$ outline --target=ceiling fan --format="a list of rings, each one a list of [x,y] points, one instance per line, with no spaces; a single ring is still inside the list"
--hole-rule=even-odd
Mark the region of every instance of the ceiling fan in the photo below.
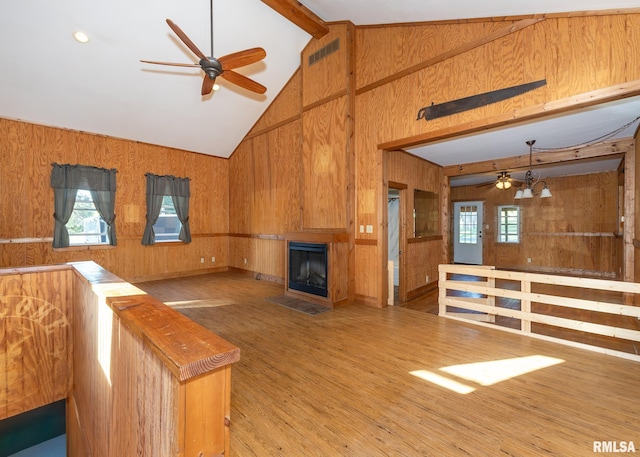
[[[484,183],[476,185],[477,188],[488,187],[495,187],[501,190],[507,190],[513,186],[517,187],[521,185],[523,182],[516,179],[513,179],[509,173],[505,171],[498,172],[497,179]]]
[[[198,64],[189,64],[140,60],[144,63],[173,66],[194,67],[200,67],[205,74],[203,80],[201,95],[208,95],[213,90],[216,79],[219,76],[230,82],[250,91],[263,95],[266,91],[266,87],[251,79],[232,70],[260,61],[265,58],[266,54],[265,50],[259,47],[249,49],[229,54],[219,58],[211,57],[206,56],[172,20],[166,19],[167,24],[184,44],[200,59]],[[211,19],[211,46],[213,55],[213,19]]]

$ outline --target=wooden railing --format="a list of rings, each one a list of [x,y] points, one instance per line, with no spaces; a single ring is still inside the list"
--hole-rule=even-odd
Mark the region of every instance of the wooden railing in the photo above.
[[[625,302],[634,303],[636,298],[640,299],[640,284],[609,280],[497,270],[490,266],[439,265],[439,315],[514,332],[523,333],[531,336],[639,361],[640,323],[640,307],[621,304]],[[621,346],[629,349],[620,350]]]
[[[59,266],[0,270],[0,334],[5,335],[4,345],[0,346],[0,366],[7,383],[0,386],[0,420],[64,398],[67,402],[67,455],[86,457],[132,455],[167,456],[204,456],[229,455],[230,372],[232,363],[239,360],[239,349],[133,286],[123,281],[90,261]]]

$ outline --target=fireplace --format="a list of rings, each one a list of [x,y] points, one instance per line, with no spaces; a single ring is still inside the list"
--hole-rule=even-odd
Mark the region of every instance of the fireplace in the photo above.
[[[328,293],[328,267],[327,244],[317,243],[295,242],[289,242],[288,257],[288,288],[322,297],[327,297]]]

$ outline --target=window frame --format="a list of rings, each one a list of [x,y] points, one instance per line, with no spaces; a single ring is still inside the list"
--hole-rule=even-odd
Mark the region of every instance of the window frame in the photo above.
[[[106,221],[100,215],[96,207],[90,190],[80,188],[76,190],[76,197],[75,199],[71,217],[65,226],[69,236],[69,247],[100,246],[110,245],[109,235],[108,233]],[[89,211],[93,213],[97,216],[100,228],[100,232],[81,232],[75,233],[70,230],[69,224],[72,224],[75,212],[78,211]],[[99,237],[102,241],[97,241],[73,242],[72,240],[81,236],[88,237]],[[80,195],[87,195],[90,201],[83,200],[77,200]],[[78,208],[78,203],[83,204],[90,203],[91,207]],[[86,218],[79,218],[84,222]]]
[[[503,244],[520,244],[521,240],[522,210],[520,206],[516,205],[499,205],[497,208],[497,233],[496,242]],[[516,209],[516,224],[511,224],[507,223],[503,225],[503,212]],[[508,227],[516,225],[516,240],[509,240],[510,236],[514,235],[508,233]],[[504,216],[507,218],[512,216]],[[504,226],[506,230],[502,230]]]
[[[179,219],[176,211],[172,196],[165,194],[163,197],[163,202],[161,208],[160,213],[156,222],[153,226],[155,237],[155,243],[182,243],[183,241],[179,239],[180,232],[182,227],[182,224]],[[170,216],[177,221],[177,231],[172,235],[176,235],[169,238],[165,237],[163,232],[158,230],[161,228],[158,224],[163,218],[168,218],[166,217]],[[173,209],[173,214],[168,214],[163,210],[166,206],[165,200],[166,198],[170,202]]]

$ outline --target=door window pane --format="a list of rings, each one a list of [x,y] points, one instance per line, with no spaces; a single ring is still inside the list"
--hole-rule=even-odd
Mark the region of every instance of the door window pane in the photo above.
[[[459,231],[458,240],[459,244],[478,244],[478,213],[477,206],[473,205],[469,206],[461,206],[459,213]]]

